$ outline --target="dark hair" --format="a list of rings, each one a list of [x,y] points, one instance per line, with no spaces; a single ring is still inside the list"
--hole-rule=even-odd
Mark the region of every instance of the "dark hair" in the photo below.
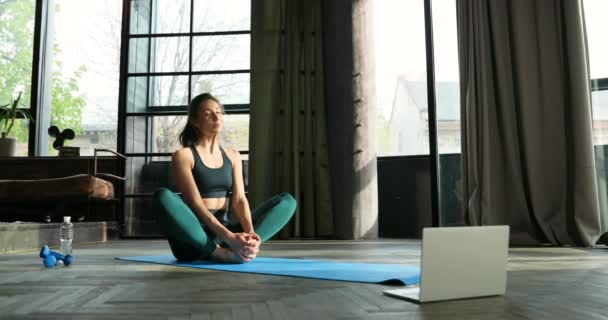
[[[179,140],[183,147],[188,147],[193,145],[199,140],[201,133],[199,129],[195,126],[192,123],[198,119],[201,110],[200,106],[204,101],[211,100],[215,101],[221,107],[223,112],[223,107],[219,100],[209,93],[202,93],[192,99],[189,105],[188,110],[188,116],[186,125],[182,131],[179,136]]]

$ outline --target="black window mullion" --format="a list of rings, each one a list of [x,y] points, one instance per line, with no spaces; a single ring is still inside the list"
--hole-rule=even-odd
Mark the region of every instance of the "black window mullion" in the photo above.
[[[162,106],[150,105],[152,106],[147,106],[146,110],[153,110],[155,109],[159,111],[148,111],[151,113],[166,111],[188,111],[188,105],[168,105]],[[246,110],[244,111],[250,110],[250,104],[225,104],[223,105],[225,113],[231,113]],[[142,113],[140,112],[127,112],[129,114]]]
[[[150,0],[149,19],[148,40],[148,46],[147,69],[150,74],[152,65],[151,59],[152,57],[151,53],[153,44],[153,39],[149,35],[152,34],[154,12],[155,13],[157,12],[156,7],[157,3],[156,0]],[[149,118],[146,114],[144,117],[145,125],[144,150],[146,153],[149,152],[149,138],[148,136],[150,131],[149,128]],[[150,104],[151,89],[152,81],[150,76],[147,77],[146,98],[146,106]],[[148,163],[148,157],[146,156],[143,163]],[[127,74],[128,79],[129,74]]]
[[[148,34],[152,34],[152,24],[153,14],[156,5],[155,0],[150,0],[149,17],[149,25]],[[151,70],[151,54],[153,42],[153,38],[148,38],[148,45],[147,64],[147,68],[148,74]],[[150,105],[151,85],[151,77],[149,76],[147,77],[146,96],[146,105]],[[144,115],[145,127],[145,138],[144,151],[148,153],[148,117]],[[147,163],[147,156],[145,160],[145,163]],[[127,76],[128,79],[128,73]]]
[[[40,110],[38,100],[39,93],[40,65],[40,61],[41,59],[40,54],[42,30],[42,24],[44,9],[47,4],[40,1],[36,1],[35,7],[34,26],[32,60],[32,67],[30,97],[30,106],[29,110],[33,118],[34,119],[38,119],[38,115]],[[28,143],[28,156],[32,157],[36,155],[37,134],[36,129],[37,125],[37,121],[35,120],[29,122]]]
[[[433,227],[438,227],[442,226],[442,221],[441,208],[439,204],[441,191],[439,180],[440,169],[437,142],[436,98],[435,81],[434,71],[435,72],[433,37],[433,30],[432,15],[431,0],[424,0],[424,12],[426,55],[427,87],[428,115],[429,144],[431,187],[431,218]]]
[[[190,0],[190,27],[189,32],[190,30],[189,37],[189,62],[188,73],[189,71],[188,80],[188,100],[186,101],[190,102],[192,98],[192,58],[193,34],[193,19],[194,13],[193,15],[194,7],[194,0]]]
[[[184,116],[188,114],[187,107],[185,107],[180,110],[161,110],[157,111],[139,112],[129,112],[125,113],[125,117],[132,117],[153,116],[151,115],[158,116]],[[249,109],[234,109],[232,110],[225,110],[225,114],[229,115],[246,114],[250,113]],[[159,109],[163,109],[165,107],[159,107]]]
[[[163,37],[161,38],[170,37],[183,37],[192,35],[193,36],[216,36],[239,35],[250,35],[252,31],[244,30],[237,31],[228,31],[206,32],[201,32],[179,33],[161,33],[139,34],[133,34],[129,35],[129,38],[152,38]]]
[[[205,75],[228,74],[237,74],[250,73],[250,69],[237,69],[233,70],[223,70],[201,71],[193,71],[189,72],[185,71],[177,72],[148,72],[144,73],[140,72],[136,73],[128,73],[126,77],[132,77],[155,76],[178,76],[201,75]]]
[[[152,42],[152,38],[148,38],[148,43],[147,64],[147,73],[150,73],[151,69],[151,58]],[[149,17],[149,22],[148,20],[149,25],[148,34],[152,33],[152,19],[154,3],[154,0],[150,0]],[[146,105],[149,105],[150,87],[150,78],[149,76],[147,80],[146,95]],[[127,78],[129,75],[129,73],[127,73]]]
[[[167,110],[169,111],[163,111],[141,112],[134,112],[126,113],[125,117],[134,117],[153,116],[183,116],[188,114],[188,111],[184,110],[174,111]]]

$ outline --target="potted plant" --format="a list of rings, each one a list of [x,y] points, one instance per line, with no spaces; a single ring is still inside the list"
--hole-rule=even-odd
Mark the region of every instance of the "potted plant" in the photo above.
[[[17,108],[24,105],[20,101],[23,92],[20,92],[17,98],[8,104],[0,106],[0,157],[15,156],[17,139],[8,137],[16,119],[18,116],[32,120],[33,119],[29,111],[24,109]]]

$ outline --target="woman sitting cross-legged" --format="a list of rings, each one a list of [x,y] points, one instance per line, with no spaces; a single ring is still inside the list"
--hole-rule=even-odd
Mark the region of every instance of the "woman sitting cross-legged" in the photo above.
[[[218,261],[232,263],[248,262],[256,257],[261,243],[269,239],[284,227],[294,214],[296,207],[296,200],[289,193],[282,193],[273,197],[251,211],[245,194],[240,156],[238,151],[220,146],[217,140],[223,125],[223,107],[219,101],[210,94],[206,93],[197,96],[190,102],[187,123],[180,136],[180,142],[184,146],[173,154],[172,163],[178,188],[183,198],[166,188],[162,188],[156,191],[154,197],[161,207],[157,219],[166,233],[172,253],[178,260],[187,261],[212,259]],[[230,224],[230,217],[233,213],[239,224]]]

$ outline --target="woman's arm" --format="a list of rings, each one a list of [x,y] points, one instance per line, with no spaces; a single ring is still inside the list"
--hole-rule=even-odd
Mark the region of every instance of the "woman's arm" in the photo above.
[[[232,196],[231,200],[234,213],[242,227],[245,233],[255,233],[254,231],[249,204],[245,194],[243,177],[242,174],[242,163],[240,153],[233,149],[229,149],[229,153],[233,169],[233,181]]]
[[[173,168],[176,180],[177,186],[182,195],[185,202],[192,210],[195,214],[201,218],[205,225],[209,227],[217,236],[224,240],[234,237],[234,236],[225,226],[221,224],[213,214],[207,209],[202,200],[192,174],[192,169],[194,165],[194,159],[191,150],[188,148],[183,148],[175,152],[172,157]]]

